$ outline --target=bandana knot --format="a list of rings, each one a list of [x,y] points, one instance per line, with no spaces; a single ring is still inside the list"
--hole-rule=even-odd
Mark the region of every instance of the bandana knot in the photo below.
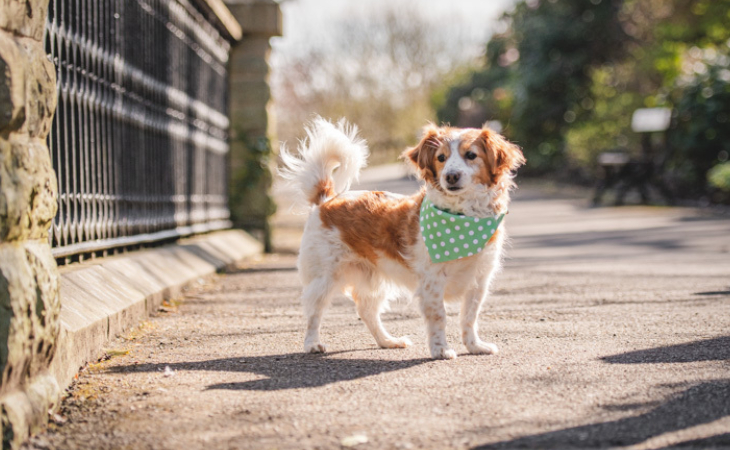
[[[504,214],[483,218],[470,217],[462,214],[455,214],[437,208],[428,198],[424,198],[420,211],[420,225],[423,239],[432,262],[436,263],[450,261],[465,258],[481,252],[487,243],[492,237],[504,218]]]

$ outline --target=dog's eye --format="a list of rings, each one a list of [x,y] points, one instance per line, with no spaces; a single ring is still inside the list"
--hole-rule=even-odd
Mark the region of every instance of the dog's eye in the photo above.
[[[471,160],[477,159],[475,158],[477,157],[476,153],[470,151],[465,154],[466,159]]]
[[[437,158],[439,162],[443,162],[447,159],[446,158],[444,154],[440,154]]]

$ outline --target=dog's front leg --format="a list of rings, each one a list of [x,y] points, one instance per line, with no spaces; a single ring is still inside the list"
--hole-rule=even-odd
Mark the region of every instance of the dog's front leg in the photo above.
[[[416,294],[418,298],[420,307],[425,319],[430,352],[433,359],[452,359],[456,358],[456,352],[448,346],[445,333],[446,319],[446,313],[443,300],[444,294],[444,283],[432,280],[421,283],[417,290]]]
[[[468,351],[473,354],[498,354],[498,348],[495,344],[483,342],[478,335],[478,325],[477,320],[482,305],[487,295],[489,283],[488,281],[483,281],[478,284],[463,300],[461,311],[461,318],[462,340]]]

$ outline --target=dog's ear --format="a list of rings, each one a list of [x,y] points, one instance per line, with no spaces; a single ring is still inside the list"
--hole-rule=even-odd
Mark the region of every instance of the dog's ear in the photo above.
[[[435,154],[441,144],[440,137],[444,133],[437,127],[431,124],[424,128],[423,136],[419,144],[412,148],[406,149],[401,156],[404,159],[411,162],[416,167],[418,175],[426,181],[434,181],[436,178],[436,171],[433,163]]]
[[[516,145],[511,143],[497,133],[486,127],[481,130],[480,139],[485,151],[487,161],[493,183],[498,183],[504,175],[510,173],[526,163],[526,160],[520,148]]]

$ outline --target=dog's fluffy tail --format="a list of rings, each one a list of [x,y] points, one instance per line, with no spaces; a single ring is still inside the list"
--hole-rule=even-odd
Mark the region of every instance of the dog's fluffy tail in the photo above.
[[[364,140],[358,136],[358,128],[354,125],[349,124],[343,119],[334,124],[318,116],[306,129],[307,137],[298,147],[299,158],[282,148],[280,155],[283,165],[279,170],[280,175],[294,184],[311,204],[318,205],[327,199],[348,190],[353,181],[358,179],[360,171],[366,164],[368,149]]]

